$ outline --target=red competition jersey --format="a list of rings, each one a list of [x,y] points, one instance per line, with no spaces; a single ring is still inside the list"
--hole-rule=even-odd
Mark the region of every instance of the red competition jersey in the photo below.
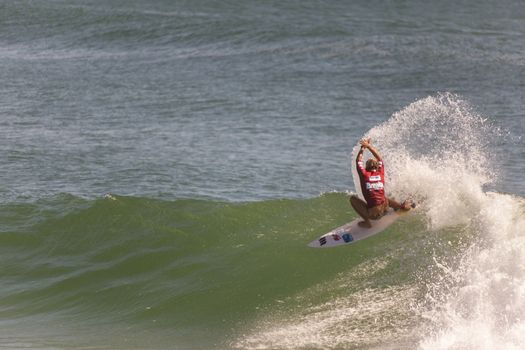
[[[384,169],[383,165],[382,160],[378,159],[378,170],[371,172],[367,171],[363,164],[363,161],[357,161],[357,171],[359,175],[361,187],[362,192],[365,199],[369,208],[371,208],[381,204],[385,201],[384,182]]]

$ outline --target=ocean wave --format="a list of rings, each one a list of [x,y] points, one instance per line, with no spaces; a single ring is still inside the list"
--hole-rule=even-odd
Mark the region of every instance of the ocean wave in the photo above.
[[[393,227],[390,233],[379,237],[379,241],[364,242],[357,250],[336,249],[327,254],[308,248],[307,243],[318,235],[355,217],[344,193],[328,193],[315,198],[302,200],[288,199],[238,203],[185,199],[170,201],[113,195],[95,200],[87,200],[68,195],[62,195],[33,203],[4,205],[0,241],[3,272],[1,280],[0,304],[4,320],[47,317],[49,327],[68,321],[73,326],[92,325],[91,320],[118,325],[127,324],[130,329],[139,330],[170,327],[197,333],[203,328],[209,328],[210,342],[235,337],[239,328],[258,313],[270,310],[314,285],[321,285],[343,271],[345,264],[363,263],[386,250],[389,243],[408,229],[403,225]],[[326,269],[338,260],[338,268]]]

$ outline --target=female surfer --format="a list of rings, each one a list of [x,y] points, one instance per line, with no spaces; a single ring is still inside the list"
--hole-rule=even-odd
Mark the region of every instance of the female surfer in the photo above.
[[[361,199],[356,195],[350,196],[350,202],[355,211],[365,220],[359,223],[359,226],[370,228],[372,225],[370,220],[378,220],[385,214],[389,206],[395,210],[409,210],[411,206],[410,202],[406,201],[401,204],[392,199],[386,197],[384,189],[384,168],[382,160],[376,149],[371,144],[371,139],[360,139],[361,147],[356,157],[357,169],[362,192],[366,202]],[[367,148],[375,158],[368,159],[363,167],[363,153]]]

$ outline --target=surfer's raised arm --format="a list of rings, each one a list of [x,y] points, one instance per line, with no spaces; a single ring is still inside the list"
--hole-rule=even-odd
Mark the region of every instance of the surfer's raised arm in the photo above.
[[[369,139],[364,139],[364,138],[360,140],[361,147],[358,153],[357,154],[356,161],[358,164],[363,161],[362,160],[364,151],[365,150],[369,147]]]

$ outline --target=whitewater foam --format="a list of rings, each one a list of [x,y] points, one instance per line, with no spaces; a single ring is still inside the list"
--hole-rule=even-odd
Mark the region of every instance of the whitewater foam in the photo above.
[[[394,115],[384,123],[370,130],[364,137],[369,137],[382,156],[385,164],[386,187],[388,195],[401,199],[410,197],[419,202],[431,229],[437,229],[448,226],[467,224],[473,214],[481,209],[478,204],[482,199],[484,194],[483,189],[497,178],[497,172],[492,165],[491,153],[487,150],[501,133],[499,129],[490,124],[487,119],[476,113],[468,103],[457,96],[448,92],[416,101]],[[359,193],[359,186],[354,161],[359,147],[355,146],[352,156],[352,168],[355,186]]]
[[[382,156],[386,166],[387,195],[402,199],[410,197],[419,202],[419,212],[424,216],[429,232],[437,232],[455,226],[455,235],[463,235],[454,255],[435,256],[431,270],[416,289],[426,290],[424,297],[416,303],[413,311],[421,320],[421,324],[415,328],[420,348],[426,350],[449,349],[517,349],[525,346],[525,260],[525,212],[522,198],[490,192],[484,190],[498,179],[490,146],[502,136],[502,132],[473,110],[468,103],[455,95],[446,93],[416,101],[394,115],[384,123],[370,130],[364,137],[370,137]],[[352,160],[355,187],[359,193],[354,160],[359,147],[353,149]],[[395,336],[403,336],[403,331]]]
[[[454,267],[444,267],[437,262],[443,274],[439,279],[431,281],[428,286],[429,290],[425,300],[430,306],[428,310],[422,312],[422,317],[427,320],[426,329],[421,332],[428,335],[421,340],[420,349],[428,350],[449,349],[522,349],[525,345],[525,281],[525,233],[523,228],[525,223],[524,200],[513,196],[492,193],[485,196],[481,209],[472,226],[477,232],[478,238],[460,258],[459,264]]]
[[[419,330],[420,348],[426,350],[449,349],[522,349],[525,345],[525,260],[525,244],[523,199],[508,195],[486,192],[485,188],[497,180],[498,174],[490,147],[501,137],[502,132],[473,110],[469,104],[456,95],[446,93],[416,101],[367,134],[383,156],[386,166],[387,190],[396,198],[412,197],[419,202],[430,232],[449,227],[457,227],[457,234],[470,235],[466,247],[459,249],[457,257],[444,256],[443,261],[435,260],[434,270],[441,271],[425,281],[427,294],[415,311],[424,320]]]

